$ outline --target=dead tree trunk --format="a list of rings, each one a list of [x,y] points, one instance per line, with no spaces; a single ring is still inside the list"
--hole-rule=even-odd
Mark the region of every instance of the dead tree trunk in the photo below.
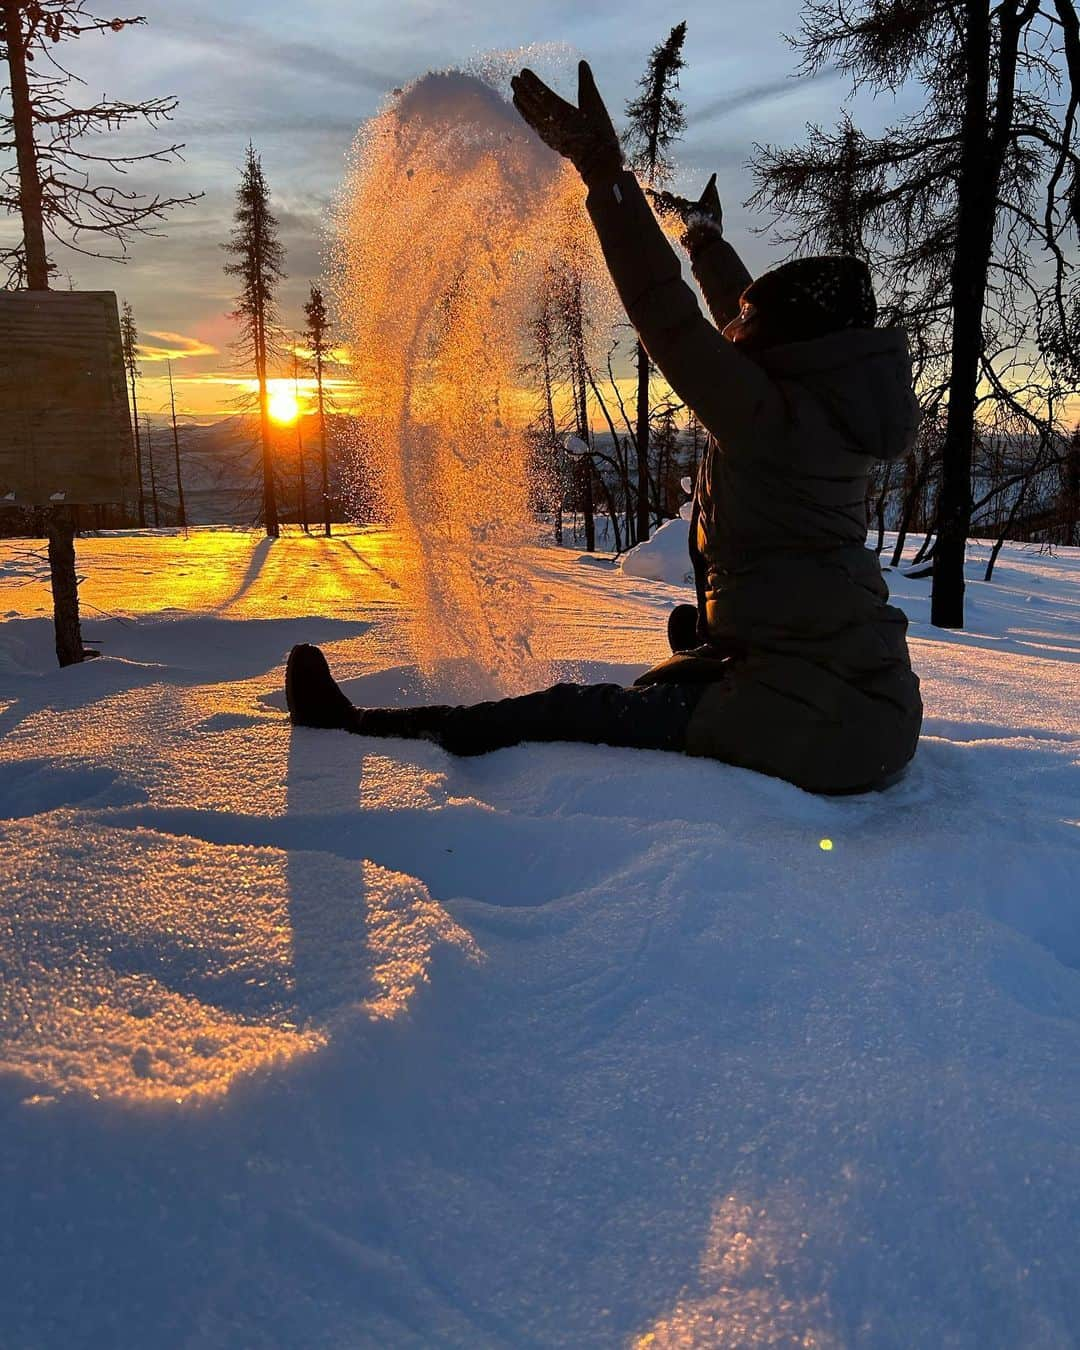
[[[137,520],[140,528],[145,528],[146,522],[142,445],[141,440],[137,399],[136,381],[133,374],[130,380],[130,389],[132,404],[132,415],[131,419],[134,438],[136,461],[137,491]]]
[[[170,360],[168,367],[170,391],[172,430],[173,436],[176,481],[178,498],[178,522],[179,527],[186,530],[188,525],[182,480],[181,461],[171,363]]]
[[[3,0],[3,8],[15,145],[19,182],[19,201],[23,230],[27,287],[31,290],[45,290],[49,289],[47,256],[44,235],[43,200],[34,133],[33,114],[26,64],[26,47],[20,12],[26,7],[22,0]]]
[[[966,0],[963,6],[965,75],[960,167],[957,185],[958,205],[951,282],[953,317],[947,418],[938,506],[931,621],[937,627],[961,628],[964,621],[964,566],[972,506],[971,477],[977,391],[983,345],[982,319],[997,216],[998,187],[1013,120],[1017,58],[1021,29],[1036,6],[1033,0],[1025,0],[1023,16],[1019,0],[1007,0],[998,8],[999,46],[996,56],[996,97],[992,122],[987,125],[992,73],[991,48],[993,37],[991,7],[983,0]]]
[[[151,431],[149,417],[145,418],[146,449],[150,476],[153,515],[155,528],[160,528],[160,510],[157,490]]]
[[[638,374],[636,420],[637,480],[637,497],[636,532],[637,542],[645,542],[650,536],[649,476],[650,406],[649,402],[650,384],[650,360],[640,340],[637,345],[637,368]]]
[[[327,440],[327,432],[323,382],[323,365],[322,356],[319,352],[316,357],[318,409],[320,444],[320,465],[325,537],[332,537]]]
[[[299,358],[294,346],[293,358],[294,368],[294,396],[297,407],[297,418],[296,423],[299,484],[299,505],[300,523],[305,534],[310,533],[308,511],[302,425],[303,418],[300,406],[299,373]]]

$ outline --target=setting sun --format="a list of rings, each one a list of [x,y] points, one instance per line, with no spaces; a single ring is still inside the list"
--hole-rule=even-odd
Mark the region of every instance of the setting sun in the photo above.
[[[294,391],[291,387],[275,387],[271,384],[269,392],[268,407],[271,419],[278,424],[291,425],[297,421],[301,413],[300,405]]]

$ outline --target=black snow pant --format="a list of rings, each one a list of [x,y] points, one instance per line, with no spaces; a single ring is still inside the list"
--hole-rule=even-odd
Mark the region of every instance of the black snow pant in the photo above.
[[[359,734],[380,737],[428,738],[458,756],[478,755],[524,742],[575,742],[684,752],[691,715],[704,690],[704,685],[670,683],[641,686],[561,684],[535,693],[462,707],[441,706],[363,709],[355,729]]]

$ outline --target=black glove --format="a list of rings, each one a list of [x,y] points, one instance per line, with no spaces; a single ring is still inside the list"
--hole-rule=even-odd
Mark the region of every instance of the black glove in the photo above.
[[[613,180],[622,167],[623,157],[617,134],[586,62],[579,62],[578,107],[574,106],[556,94],[529,69],[525,69],[511,80],[514,107],[549,147],[572,162],[587,185],[607,179]]]
[[[649,192],[656,210],[662,216],[677,216],[686,227],[680,241],[690,250],[722,237],[723,229],[722,208],[716,185],[715,172],[710,178],[701,196],[696,202],[669,192]]]

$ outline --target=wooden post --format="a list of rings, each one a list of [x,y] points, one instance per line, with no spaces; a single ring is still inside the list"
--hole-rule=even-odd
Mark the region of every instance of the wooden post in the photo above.
[[[82,662],[87,654],[83,647],[79,614],[78,591],[74,546],[75,526],[73,516],[68,508],[58,507],[49,510],[47,521],[48,552],[53,600],[56,652],[60,666],[64,667]]]

